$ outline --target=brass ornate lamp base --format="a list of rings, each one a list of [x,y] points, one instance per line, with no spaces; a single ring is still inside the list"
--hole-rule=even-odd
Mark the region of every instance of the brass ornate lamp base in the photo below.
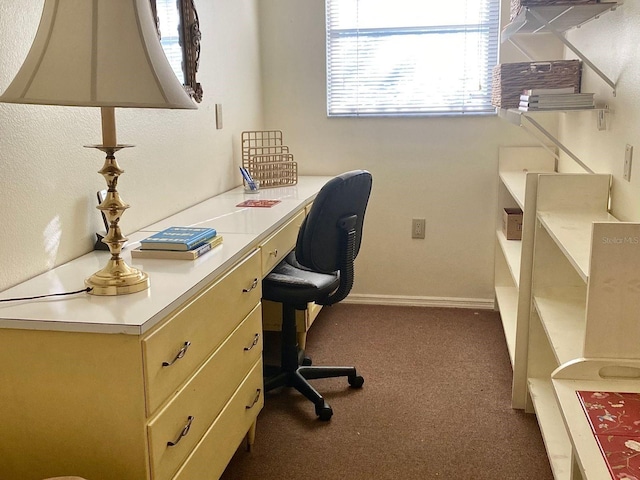
[[[97,208],[104,213],[109,223],[109,231],[102,241],[109,247],[111,258],[105,267],[85,280],[85,285],[91,288],[89,293],[95,295],[119,295],[139,292],[149,288],[149,279],[146,273],[130,266],[121,258],[121,252],[127,238],[123,236],[119,226],[120,218],[129,205],[122,201],[117,191],[117,185],[118,177],[124,172],[119,166],[115,158],[115,152],[132,145],[118,145],[114,147],[110,147],[99,145],[94,145],[89,147],[98,149],[106,153],[106,158],[103,167],[99,172],[103,175],[107,184],[107,195],[105,199]]]
[[[149,280],[148,276],[145,272],[129,266],[120,258],[115,259],[112,257],[104,268],[85,280],[85,285],[91,288],[90,294],[97,295],[119,295],[139,292],[149,288]]]

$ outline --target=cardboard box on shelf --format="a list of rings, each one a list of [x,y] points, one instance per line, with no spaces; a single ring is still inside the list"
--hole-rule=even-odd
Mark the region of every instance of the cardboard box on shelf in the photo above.
[[[507,240],[521,240],[522,236],[523,211],[519,208],[504,208],[503,217],[503,224],[502,226],[503,232]]]

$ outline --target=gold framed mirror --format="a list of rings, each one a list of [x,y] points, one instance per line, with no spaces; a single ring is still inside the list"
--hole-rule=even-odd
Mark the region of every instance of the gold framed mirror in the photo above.
[[[187,93],[198,103],[202,102],[203,92],[201,84],[197,82],[196,75],[199,67],[201,34],[199,24],[199,20],[195,6],[194,0],[150,0],[160,40],[166,55],[176,75],[182,82]]]

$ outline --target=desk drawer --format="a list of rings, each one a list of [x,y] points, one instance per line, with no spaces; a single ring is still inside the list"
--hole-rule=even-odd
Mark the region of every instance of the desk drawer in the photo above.
[[[262,266],[262,273],[263,277],[267,275],[292,249],[295,246],[299,229],[305,216],[304,211],[300,211],[295,217],[267,239],[261,244]]]
[[[221,346],[169,404],[149,423],[148,430],[152,471],[154,480],[169,479],[205,433],[234,393],[254,364],[261,359],[262,349],[261,326],[261,310],[259,305],[252,312]],[[167,444],[173,442],[173,447]]]
[[[280,331],[282,324],[282,304],[266,300],[263,300],[262,304],[263,320],[263,330],[268,331]],[[306,333],[310,328],[323,306],[312,302],[308,302],[306,310],[296,310],[296,329],[297,333]]]
[[[194,480],[219,478],[257,417],[264,404],[262,376],[262,362],[258,361],[244,381],[193,452],[172,480]]]
[[[165,323],[142,341],[144,361],[147,415],[151,416],[155,411],[229,335],[255,306],[259,304],[261,296],[260,268],[260,256],[257,250],[241,263],[198,296],[187,303]]]

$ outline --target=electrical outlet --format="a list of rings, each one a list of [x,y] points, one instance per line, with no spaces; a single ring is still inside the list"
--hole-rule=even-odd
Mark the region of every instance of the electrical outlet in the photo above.
[[[633,150],[633,146],[627,144],[625,150],[625,156],[623,174],[623,178],[628,181],[630,181],[631,170]]]
[[[415,217],[412,221],[412,238],[417,239],[425,239],[425,235],[426,219],[415,219]]]

